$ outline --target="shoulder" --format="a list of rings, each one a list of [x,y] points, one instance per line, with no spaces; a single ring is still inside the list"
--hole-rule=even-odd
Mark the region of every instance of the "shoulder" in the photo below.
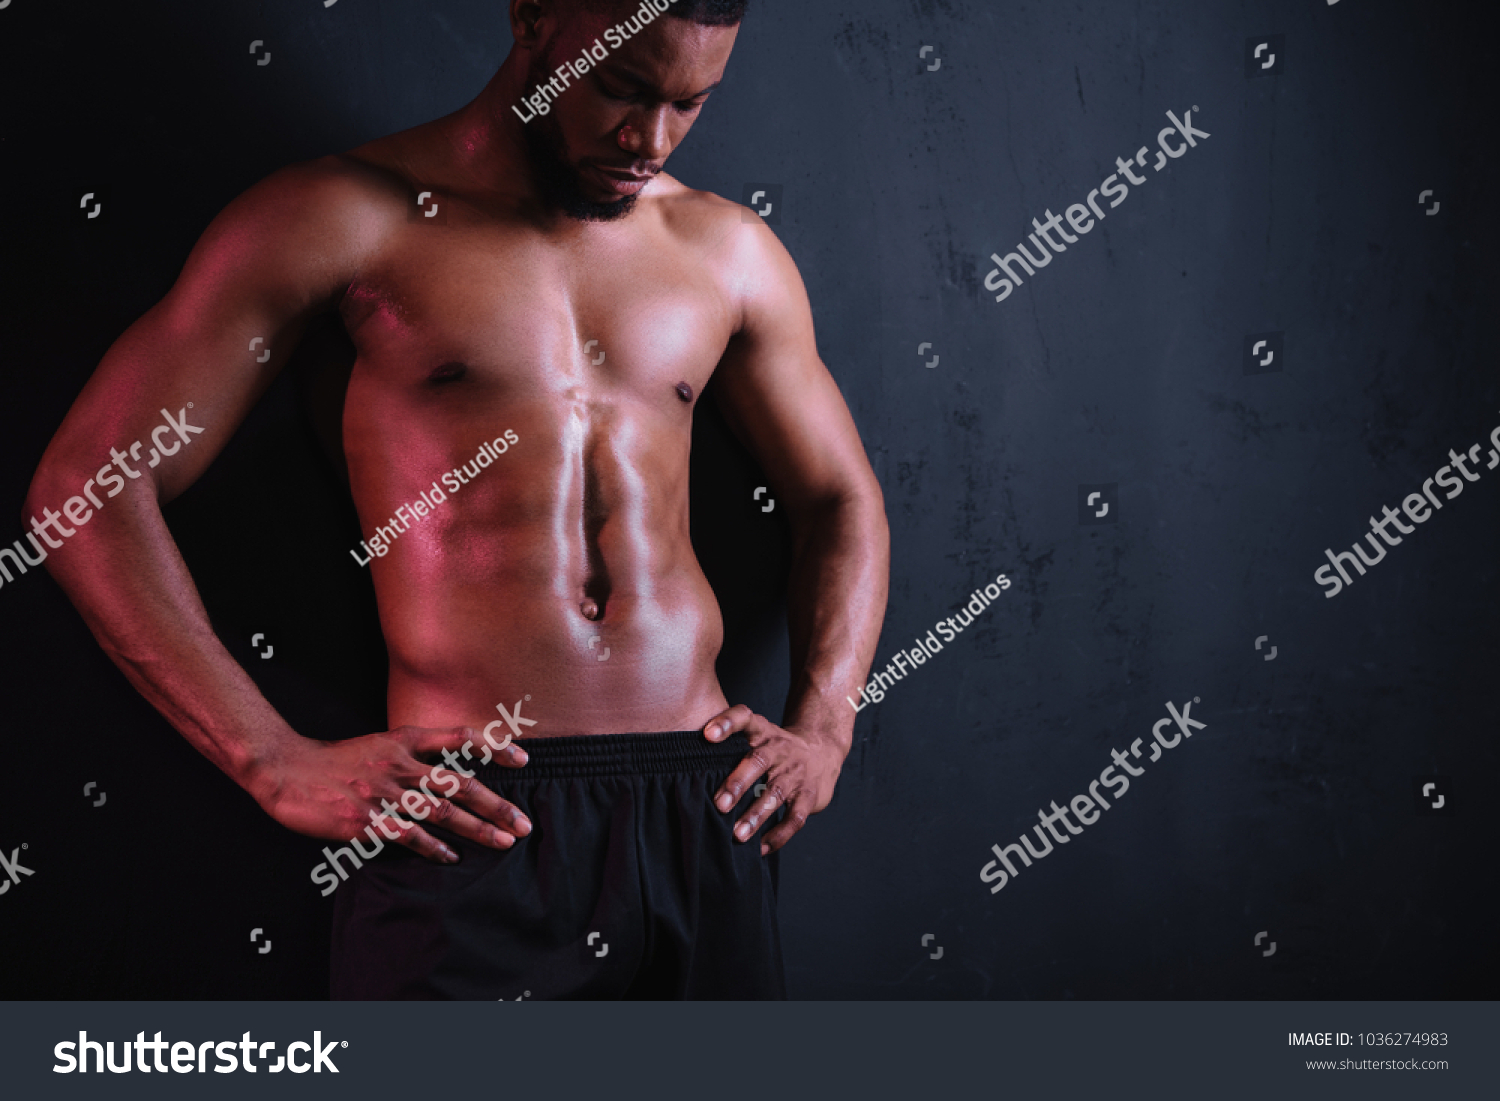
[[[663,173],[656,182],[666,184],[655,198],[668,231],[715,270],[730,293],[743,304],[747,299],[762,296],[771,285],[801,287],[800,272],[780,240],[753,209],[711,193],[690,188]]]
[[[227,205],[204,235],[203,244],[241,254],[275,253],[290,261],[303,254],[311,259],[358,255],[376,244],[395,221],[404,217],[406,191],[396,176],[350,154],[338,154],[286,166],[255,184]]]
[[[346,151],[287,166],[260,181],[230,206],[291,226],[318,225],[331,243],[343,238],[359,241],[404,223],[417,192],[416,173],[411,166],[428,163],[443,120],[437,120],[379,138]]]
[[[218,295],[239,300],[251,298],[294,313],[323,304],[333,304],[404,220],[406,197],[399,180],[376,166],[347,155],[334,155],[287,166],[266,177],[232,200],[203,232],[186,261],[167,301],[173,317],[190,318]]]
[[[372,157],[367,147],[352,152],[329,155],[283,168],[256,186],[258,200],[282,206],[290,217],[316,220],[334,231],[368,230],[389,219],[404,219],[410,199],[408,183],[398,171]]]

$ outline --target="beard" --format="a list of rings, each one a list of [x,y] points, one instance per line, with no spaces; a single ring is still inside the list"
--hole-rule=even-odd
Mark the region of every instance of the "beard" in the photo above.
[[[565,139],[554,115],[549,114],[532,120],[522,128],[534,180],[544,201],[568,217],[578,221],[609,222],[624,218],[634,209],[638,195],[628,195],[616,200],[602,202],[589,199],[584,193],[580,170],[568,160]],[[552,74],[539,57],[534,60],[527,77],[528,87],[536,87]]]

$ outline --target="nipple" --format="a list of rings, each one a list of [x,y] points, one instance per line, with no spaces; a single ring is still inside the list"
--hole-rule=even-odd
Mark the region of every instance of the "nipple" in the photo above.
[[[685,402],[691,403],[693,396],[693,390],[689,384],[684,381],[678,383],[675,388],[675,392],[680,399]]]

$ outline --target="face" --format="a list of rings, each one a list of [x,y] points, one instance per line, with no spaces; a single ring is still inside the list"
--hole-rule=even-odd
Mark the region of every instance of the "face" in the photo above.
[[[579,220],[610,221],[627,215],[652,177],[663,169],[670,154],[687,135],[712,90],[721,80],[739,28],[715,27],[662,15],[615,49],[605,32],[635,15],[639,7],[626,2],[607,15],[592,15],[565,4],[536,23],[541,46],[533,45],[526,81],[526,94],[553,78],[563,61],[575,62],[597,40],[609,54],[578,79],[568,72],[569,85],[549,112],[522,126],[541,192],[563,212]]]

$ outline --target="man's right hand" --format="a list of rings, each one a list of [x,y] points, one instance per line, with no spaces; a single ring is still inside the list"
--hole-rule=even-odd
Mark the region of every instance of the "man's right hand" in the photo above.
[[[478,731],[472,728],[429,729],[410,726],[338,742],[303,739],[272,760],[261,762],[247,787],[264,810],[283,825],[308,836],[346,842],[373,825],[382,835],[435,862],[456,863],[459,855],[416,823],[422,820],[488,847],[506,850],[531,832],[531,824],[519,809],[478,781],[459,754],[467,743],[506,767],[520,768],[528,756],[516,743],[492,754]]]

